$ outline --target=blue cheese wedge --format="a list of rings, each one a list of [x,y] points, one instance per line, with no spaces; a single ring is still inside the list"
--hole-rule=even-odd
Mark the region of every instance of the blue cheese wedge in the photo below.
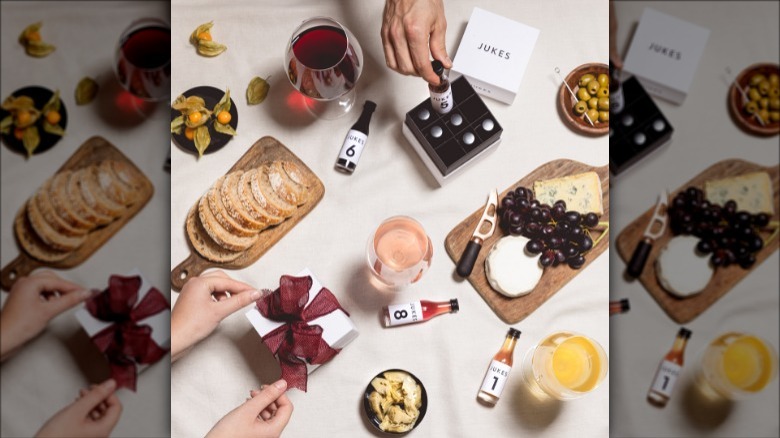
[[[738,176],[705,182],[705,196],[710,202],[723,205],[730,200],[735,200],[738,210],[744,210],[753,214],[762,213],[774,214],[772,183],[769,176],[766,172],[754,172]]]
[[[528,253],[524,248],[530,239],[522,236],[504,236],[491,249],[485,261],[485,270],[488,281],[493,289],[506,296],[512,298],[526,295],[534,289],[541,278],[544,269],[539,262],[539,256]]]
[[[567,210],[573,210],[584,214],[592,212],[603,216],[603,209],[601,183],[598,174],[594,172],[587,172],[579,174],[547,180],[542,180],[534,182],[534,196],[543,204],[552,205],[560,199],[566,202]]]
[[[693,236],[678,236],[671,239],[661,251],[655,262],[656,275],[660,285],[668,292],[680,298],[685,298],[699,293],[704,290],[710,281],[713,274],[713,269],[706,254],[699,253],[696,249],[699,239]]]

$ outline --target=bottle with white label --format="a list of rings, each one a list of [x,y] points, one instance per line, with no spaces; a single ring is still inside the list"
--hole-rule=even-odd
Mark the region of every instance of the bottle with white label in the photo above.
[[[670,398],[674,387],[683,365],[684,361],[684,351],[688,340],[692,332],[685,328],[680,328],[672,348],[666,355],[659,366],[647,396],[648,401],[652,404],[658,407],[664,407]]]
[[[369,131],[369,125],[372,115],[376,108],[376,104],[373,101],[367,100],[364,105],[363,110],[359,118],[351,128],[348,133],[344,141],[337,160],[336,168],[350,174],[353,173],[365,147],[367,142]]]
[[[478,396],[478,400],[490,406],[494,405],[498,402],[513,365],[513,354],[516,343],[521,333],[518,329],[510,328],[506,336],[504,343],[498,353],[493,357],[481,386]]]
[[[610,63],[609,72],[610,70],[609,91],[609,96],[610,112],[614,114],[618,114],[623,111],[625,104],[625,99],[622,88],[620,78],[621,75],[619,70],[613,68],[612,63]]]
[[[443,65],[440,61],[435,60],[431,62],[434,73],[439,77],[439,84],[435,85],[429,84],[429,87],[431,103],[435,111],[441,114],[447,114],[452,110],[454,103],[452,89]]]
[[[450,313],[457,313],[459,310],[459,304],[457,299],[453,299],[443,302],[436,302],[425,300],[415,301],[410,303],[390,305],[383,308],[385,327],[390,327],[426,321],[443,314]]]

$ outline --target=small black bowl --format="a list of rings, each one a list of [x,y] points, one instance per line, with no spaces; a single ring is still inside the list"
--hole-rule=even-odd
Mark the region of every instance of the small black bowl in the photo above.
[[[204,99],[206,108],[210,110],[221,100],[225,93],[225,91],[209,86],[199,86],[188,90],[182,94],[186,97],[198,96]],[[217,151],[224,147],[233,137],[233,136],[217,132],[213,126],[213,120],[208,120],[207,125],[211,139],[211,142],[204,152],[204,155],[212,153]],[[171,134],[174,142],[178,147],[186,152],[194,153],[197,157],[198,153],[193,140],[186,139],[182,129],[182,134]],[[234,130],[237,130],[238,118],[237,106],[231,96],[231,107],[230,111],[231,117],[229,124]],[[171,121],[182,114],[180,111],[171,108]],[[216,117],[216,115],[212,115],[212,119]]]
[[[384,372],[401,372],[407,374],[414,379],[416,383],[420,385],[421,391],[421,406],[419,409],[419,415],[416,421],[410,430],[406,432],[399,432],[383,431],[379,426],[381,422],[370,406],[369,399],[370,394],[375,391],[370,380],[364,392],[363,401],[364,410],[369,421],[379,432],[394,435],[404,435],[414,430],[422,421],[427,411],[428,405],[428,401],[427,392],[422,382],[414,375],[406,370],[398,369],[389,369],[381,372],[374,376],[371,380],[377,377],[384,377]]]
[[[47,88],[39,86],[27,86],[19,89],[12,93],[12,96],[17,97],[24,95],[33,99],[35,108],[39,110],[50,100],[54,92]],[[40,143],[33,153],[33,155],[37,155],[50,149],[56,145],[63,137],[48,133],[43,130],[43,121],[46,117],[42,114],[35,125],[39,128]],[[27,152],[21,140],[16,139],[12,133],[1,135],[2,141],[9,149],[17,153],[27,156]],[[59,124],[64,131],[67,127],[67,110],[60,96],[60,111],[61,119]],[[0,108],[0,121],[10,113]]]

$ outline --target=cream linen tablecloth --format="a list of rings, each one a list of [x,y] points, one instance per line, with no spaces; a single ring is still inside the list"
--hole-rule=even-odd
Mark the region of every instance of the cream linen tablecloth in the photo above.
[[[188,209],[260,137],[271,134],[291,149],[320,177],[326,188],[324,199],[313,211],[254,265],[228,274],[255,286],[275,288],[281,275],[294,274],[308,266],[339,299],[361,332],[359,337],[309,378],[309,392],[289,391],[295,410],[284,437],[372,436],[372,428],[364,419],[361,396],[372,376],[388,368],[403,368],[417,375],[428,389],[428,413],[414,434],[423,437],[516,436],[526,434],[555,437],[572,435],[602,437],[608,434],[608,382],[585,398],[561,405],[541,406],[533,404],[524,389],[518,366],[525,352],[548,334],[565,328],[588,334],[608,349],[608,251],[516,327],[523,331],[515,353],[516,367],[496,408],[479,406],[475,398],[488,364],[501,345],[508,328],[468,283],[453,280],[454,265],[444,250],[444,238],[455,225],[484,203],[490,188],[504,189],[543,163],[565,157],[596,166],[607,164],[607,136],[591,139],[574,134],[562,124],[555,107],[559,83],[553,72],[557,65],[564,74],[582,63],[607,60],[607,4],[566,1],[480,2],[479,6],[542,30],[513,106],[485,100],[505,130],[498,150],[444,188],[438,188],[400,131],[404,113],[429,96],[424,80],[399,75],[386,68],[379,34],[383,3],[355,1],[174,1],[172,7],[174,96],[200,84],[231,89],[239,114],[238,135],[223,150],[198,160],[174,147],[172,158],[171,269],[189,255],[183,226]],[[319,14],[336,18],[354,33],[365,54],[365,68],[358,84],[358,109],[366,98],[377,102],[367,147],[353,176],[338,173],[333,167],[345,133],[358,117],[359,109],[336,121],[317,120],[286,105],[297,100],[282,67],[288,37],[302,20]],[[278,368],[241,310],[224,321],[215,333],[172,366],[171,407],[173,437],[203,436],[221,417],[244,401],[250,389],[279,378]],[[422,222],[434,244],[433,265],[417,284],[393,295],[382,295],[369,284],[365,256],[367,238],[384,218],[400,214],[410,215]],[[393,329],[382,329],[378,318],[382,305],[420,299],[441,300],[458,297],[461,311],[420,325]],[[214,19],[213,39],[228,46],[228,51],[213,60],[198,56],[187,40],[193,28]],[[447,47],[453,55],[475,3],[446,1]],[[252,76],[271,76],[271,94],[262,105],[247,107],[244,92]]]
[[[629,314],[611,317],[612,356],[610,429],[613,436],[657,437],[680,436],[700,437],[707,436],[778,436],[778,383],[777,379],[760,394],[727,408],[719,405],[709,406],[698,403],[686,393],[697,356],[711,340],[728,331],[750,332],[765,338],[774,348],[778,349],[778,251],[770,257],[704,313],[687,325],[693,332],[686,351],[686,364],[674,395],[664,410],[655,409],[646,402],[645,397],[659,361],[671,346],[677,327],[639,283],[625,283],[622,278],[625,266],[614,251],[610,261],[611,291],[613,298],[630,297],[632,307]],[[611,199],[616,206],[613,215],[612,238],[656,201],[657,194],[665,188],[675,189],[714,163],[725,159],[738,158],[769,166],[778,164],[778,137],[760,138],[747,135],[736,127],[727,111],[726,96],[729,85],[725,78],[725,69],[730,66],[735,74],[751,64],[759,62],[778,62],[778,2],[617,2],[615,6],[619,24],[619,47],[625,55],[632,34],[644,8],[648,6],[710,29],[710,35],[689,94],[682,106],[678,106],[656,99],[656,103],[675,129],[670,145],[656,151],[613,180]]]
[[[79,267],[58,273],[69,280],[93,288],[105,289],[110,275],[126,273],[136,267],[164,293],[170,287],[167,267],[170,177],[162,170],[168,147],[166,131],[168,108],[163,102],[147,120],[128,118],[118,120],[111,103],[117,87],[112,68],[115,45],[124,29],[135,19],[148,16],[169,17],[168,2],[1,2],[2,15],[2,79],[0,87],[2,99],[23,86],[38,85],[60,90],[68,112],[68,124],[65,137],[52,149],[28,160],[4,146],[0,147],[2,163],[2,226],[0,230],[3,267],[19,253],[13,235],[13,218],[29,196],[69,158],[84,141],[98,134],[115,145],[143,171],[155,186],[155,194],[143,210]],[[78,395],[78,389],[107,378],[108,367],[78,323],[71,310],[53,320],[46,332],[0,366],[0,382],[2,386],[2,436],[32,436],[44,422]],[[140,376],[136,393],[123,389],[117,392],[125,410],[112,436],[165,436],[169,434],[169,364],[167,357],[148,369]],[[43,40],[58,46],[54,53],[43,59],[28,58],[16,39],[26,25],[43,20]],[[88,106],[76,106],[74,98],[75,86],[83,76],[92,76],[103,86],[98,98]],[[3,303],[8,294],[1,292]]]

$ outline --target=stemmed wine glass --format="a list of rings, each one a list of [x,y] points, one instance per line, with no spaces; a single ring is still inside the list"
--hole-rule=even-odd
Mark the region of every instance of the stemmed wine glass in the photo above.
[[[167,99],[170,94],[171,60],[170,37],[170,27],[166,22],[155,18],[143,18],[133,22],[121,35],[115,51],[115,72],[118,80],[122,87],[136,97],[146,101],[156,102]]]
[[[362,50],[354,36],[348,29],[333,19],[326,17],[314,17],[303,22],[294,32],[287,46],[285,61],[285,67],[291,84],[306,97],[309,110],[320,118],[335,119],[349,112],[356,99],[355,86],[363,68]]]

